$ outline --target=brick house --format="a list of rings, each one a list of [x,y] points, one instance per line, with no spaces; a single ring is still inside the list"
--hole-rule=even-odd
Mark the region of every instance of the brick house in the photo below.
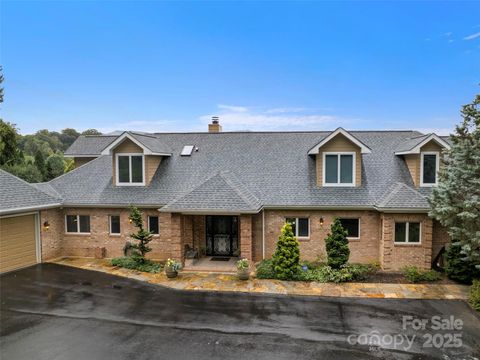
[[[291,221],[300,244],[301,258],[315,259],[325,254],[325,239],[334,218],[340,218],[349,235],[352,262],[379,262],[384,270],[397,270],[408,264],[430,269],[432,261],[448,239],[446,231],[428,216],[429,206],[427,198],[436,182],[443,149],[450,148],[447,138],[415,131],[347,131],[341,128],[331,132],[222,132],[218,119],[214,119],[205,133],[146,133],[126,132],[119,135],[80,136],[65,153],[75,160],[76,169],[47,183],[35,184],[35,188],[58,200],[62,205],[39,211],[40,223],[49,225],[39,229],[41,240],[41,258],[45,260],[63,256],[93,257],[102,248],[106,257],[120,256],[124,245],[133,229],[128,219],[128,206],[135,205],[143,211],[148,228],[155,234],[150,257],[156,259],[176,258],[183,261],[187,244],[204,256],[242,257],[256,262],[272,256],[282,224]]]

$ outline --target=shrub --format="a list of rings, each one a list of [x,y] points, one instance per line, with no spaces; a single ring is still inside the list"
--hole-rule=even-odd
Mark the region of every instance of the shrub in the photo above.
[[[282,280],[288,280],[293,278],[299,271],[299,259],[300,257],[299,244],[293,233],[291,224],[287,223],[282,227],[280,238],[277,243],[277,247],[272,258],[274,272],[276,278]]]
[[[480,279],[477,279],[473,281],[470,291],[469,301],[472,306],[476,311],[480,312]]]
[[[117,266],[129,269],[132,269],[144,272],[157,273],[161,271],[162,267],[162,263],[157,263],[147,259],[143,259],[143,261],[139,261],[139,257],[130,256],[121,257],[112,259],[110,263],[114,266]]]
[[[249,263],[248,259],[241,259],[236,262],[236,266],[238,270],[245,270],[249,268]]]
[[[133,249],[132,256],[138,258],[137,261],[141,263],[146,261],[145,254],[151,251],[151,248],[146,245],[151,241],[153,237],[152,233],[144,229],[143,225],[143,221],[142,212],[137,208],[132,206],[130,209],[130,213],[129,218],[131,222],[133,222],[134,226],[138,228],[138,232],[129,235],[139,243],[135,244],[131,244],[131,248]]]
[[[367,264],[348,264],[339,269],[335,269],[327,265],[319,266],[315,268],[300,272],[295,276],[295,280],[306,281],[329,282],[335,282],[335,283],[351,281],[362,280],[366,278],[370,274],[377,270],[374,266]]]
[[[461,246],[452,244],[446,249],[445,256],[445,271],[449,278],[456,281],[467,284],[470,284],[474,278],[480,278],[480,271],[475,265],[474,261],[465,260],[463,255],[461,252]]]
[[[256,265],[256,277],[260,279],[273,279],[275,278],[275,274],[273,266],[273,263],[271,259],[265,259]]]
[[[421,270],[419,269],[415,266],[408,266],[404,268],[404,275],[407,279],[409,281],[413,283],[424,282],[431,282],[436,281],[440,279],[440,274],[434,270]]]
[[[335,269],[339,269],[347,263],[349,258],[350,252],[348,245],[347,232],[342,226],[340,220],[336,218],[333,222],[331,226],[331,233],[328,234],[326,240],[325,238],[327,257],[327,264],[331,267]]]

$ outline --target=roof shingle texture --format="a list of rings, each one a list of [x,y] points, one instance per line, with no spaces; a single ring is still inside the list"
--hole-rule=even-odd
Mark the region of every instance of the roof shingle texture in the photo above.
[[[198,188],[215,174],[230,172],[263,206],[378,207],[394,184],[402,182],[407,188],[415,188],[403,158],[393,153],[407,140],[423,134],[414,131],[352,131],[350,132],[373,151],[368,154],[362,154],[362,185],[360,187],[316,187],[315,157],[307,155],[308,151],[331,132],[236,132],[236,133],[174,133],[174,134],[153,134],[171,150],[172,156],[164,158],[148,187],[112,187],[112,156],[102,156],[50,182],[50,185],[64,197],[66,205],[139,205],[163,206],[192,193],[200,196],[189,201],[200,201],[208,191]],[[400,195],[395,203],[404,208],[423,206],[423,198],[429,190],[411,194],[410,198],[403,201]],[[184,145],[195,145],[199,151],[194,151],[191,156],[179,156]],[[92,149],[83,149],[84,153],[100,152],[97,140],[94,139]],[[208,206],[222,208],[225,204],[219,201]],[[89,147],[87,138],[81,140],[82,146]],[[421,197],[412,202],[411,196]]]
[[[47,206],[58,204],[61,202],[60,198],[52,196],[38,189],[34,186],[5,171],[0,169],[0,213],[11,211],[23,208],[41,208]]]

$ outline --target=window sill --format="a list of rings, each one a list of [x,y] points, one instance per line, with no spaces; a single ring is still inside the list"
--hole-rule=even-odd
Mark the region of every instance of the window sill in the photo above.
[[[394,246],[422,246],[422,244],[420,243],[404,243],[394,242]]]
[[[300,241],[306,241],[304,242],[309,241],[310,241],[310,237],[297,237],[297,239],[300,243]]]
[[[323,187],[354,187],[356,186],[355,184],[351,184],[335,183],[325,183],[324,182]]]
[[[356,238],[353,238],[347,237],[347,240],[350,241],[360,241],[360,237]]]
[[[87,233],[71,232],[67,232],[63,234],[66,234],[64,235],[71,236],[90,236],[91,234],[92,233]]]
[[[112,237],[120,237],[123,235],[120,233],[110,233],[109,236]]]

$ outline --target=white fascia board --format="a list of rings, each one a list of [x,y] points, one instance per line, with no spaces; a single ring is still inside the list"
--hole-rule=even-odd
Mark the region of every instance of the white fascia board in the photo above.
[[[165,156],[171,156],[171,154],[169,153],[160,153],[151,151],[151,150],[142,143],[129,134],[128,132],[124,132],[123,134],[119,136],[116,140],[109,145],[103,150],[102,149],[101,155],[111,155],[112,150],[118,146],[120,144],[126,139],[130,140],[142,149],[144,155]]]
[[[395,156],[396,155],[419,154],[422,147],[429,142],[433,140],[433,141],[437,142],[440,146],[448,150],[452,147],[444,140],[442,139],[437,135],[435,134],[431,134],[421,142],[411,149],[406,151],[395,152]]]
[[[31,211],[45,210],[48,209],[60,207],[63,205],[60,203],[54,203],[56,204],[51,204],[47,205],[22,207],[0,210],[0,215],[4,215],[20,213]]]
[[[83,154],[79,155],[75,154],[71,154],[65,155],[65,154],[62,156],[69,158],[89,158],[93,157],[95,158],[100,156],[99,154],[95,154],[87,155]]]
[[[312,155],[317,154],[319,153],[319,149],[338,135],[340,134],[344,136],[349,140],[360,148],[362,154],[367,153],[371,153],[371,149],[347,131],[340,127],[339,127],[311,149],[308,151],[308,155]]]

